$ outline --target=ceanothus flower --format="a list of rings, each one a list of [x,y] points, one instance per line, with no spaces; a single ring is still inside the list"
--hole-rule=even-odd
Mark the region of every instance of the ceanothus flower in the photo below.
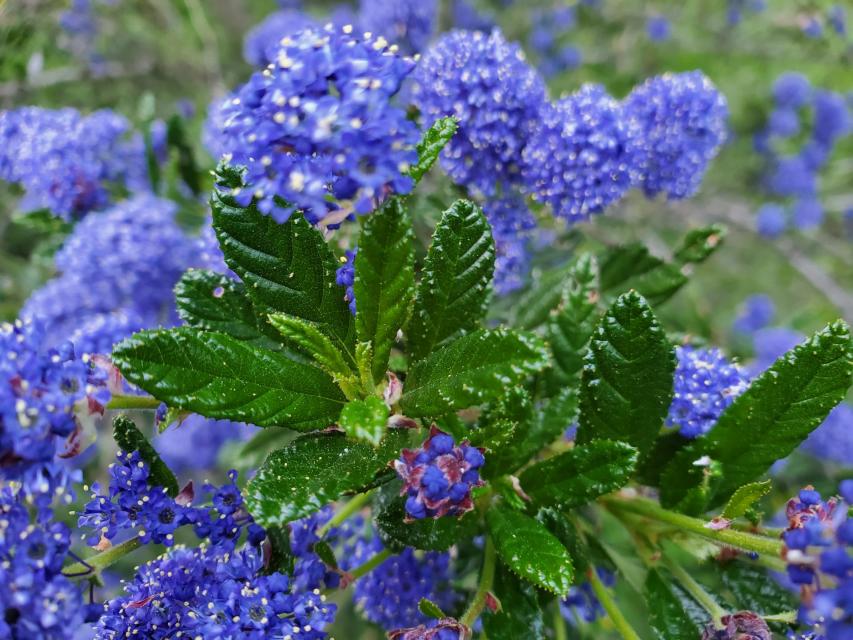
[[[473,509],[471,489],[485,484],[480,477],[479,470],[485,462],[483,449],[471,446],[467,440],[457,446],[452,436],[439,430],[433,426],[427,439],[418,450],[403,449],[399,459],[394,461],[394,467],[404,482],[401,494],[407,496],[405,507],[407,520],[442,517],[446,515],[459,516]]]
[[[700,640],[771,640],[772,634],[767,624],[761,616],[751,611],[741,611],[721,617],[722,628],[717,629],[714,623],[709,623],[704,630]]]
[[[824,210],[820,201],[815,197],[804,197],[797,200],[793,206],[792,219],[794,226],[802,230],[806,230],[814,228],[820,225],[824,217]]]
[[[355,270],[354,261],[358,250],[356,246],[354,249],[345,251],[345,256],[341,258],[341,265],[336,271],[336,285],[344,287],[345,291],[343,298],[347,302],[352,315],[356,315],[356,301],[354,291]]]
[[[814,129],[813,133],[815,140],[829,147],[833,145],[838,138],[848,134],[851,129],[851,119],[848,107],[844,98],[841,94],[830,91],[821,90],[815,93],[813,104],[814,112]]]
[[[385,0],[359,0],[359,27],[378,36],[382,36],[391,42],[400,46],[405,53],[414,54],[423,50],[436,29],[438,14],[438,0],[396,0],[392,2]]]
[[[757,294],[751,296],[744,301],[738,316],[734,323],[735,330],[744,334],[752,334],[759,330],[764,328],[772,322],[775,316],[776,310],[774,302],[768,295],[762,294]]]
[[[588,219],[591,214],[598,213],[620,199],[632,185],[633,171],[638,160],[635,150],[636,129],[628,118],[624,117],[620,104],[599,85],[586,84],[577,92],[541,109],[539,122],[522,153],[524,187],[536,200],[551,205],[555,215],[573,223]]]
[[[778,106],[796,109],[804,106],[811,100],[812,92],[811,85],[807,77],[800,73],[796,72],[785,72],[778,77],[774,83],[773,88],[773,96],[775,101]]]
[[[663,42],[671,39],[671,24],[668,18],[663,15],[653,15],[647,19],[646,26],[646,31],[649,39],[655,42]]]
[[[693,195],[698,188],[708,164],[727,137],[728,108],[724,97],[707,77],[699,71],[665,75],[651,78],[634,89],[623,102],[624,111],[638,125],[639,182],[648,197],[663,193],[670,199],[682,199]]]
[[[298,638],[302,640],[324,640],[327,636],[325,630],[333,621],[336,605],[327,603],[320,591],[306,592],[295,591],[288,576],[277,572],[264,575],[261,550],[249,547],[236,551],[214,545],[203,545],[194,549],[177,546],[162,556],[142,566],[133,580],[125,584],[125,594],[106,603],[95,636],[97,640],[116,640],[120,638],[135,637],[157,640],[177,637],[196,638],[239,638],[243,640],[266,640],[270,638]]]
[[[273,62],[278,51],[281,46],[281,40],[286,36],[292,36],[305,29],[317,28],[318,24],[311,17],[299,10],[285,9],[272,13],[248,32],[244,38],[243,57],[250,64],[255,67],[264,67]]]
[[[605,612],[600,602],[594,592],[590,583],[586,581],[579,585],[571,586],[567,597],[559,601],[561,615],[567,621],[575,625],[578,615],[582,621],[589,623],[594,622],[597,618],[605,616]],[[596,572],[602,583],[607,587],[612,587],[616,581],[616,575],[603,567],[596,567]]]
[[[767,178],[767,187],[774,194],[785,197],[794,196],[813,196],[816,191],[816,176],[809,163],[800,155],[780,156],[775,162],[770,173]]]
[[[456,116],[460,128],[441,154],[441,165],[455,182],[490,196],[495,194],[499,184],[517,183],[521,177],[520,156],[525,144],[535,127],[541,107],[546,103],[546,89],[542,78],[527,63],[519,45],[507,43],[499,29],[489,34],[457,30],[444,35],[425,52],[414,73],[413,100],[420,110],[426,125],[446,116]]]
[[[333,197],[343,208],[359,214],[369,213],[389,193],[408,193],[414,185],[406,170],[417,161],[418,130],[402,110],[391,101],[414,66],[413,60],[399,56],[383,37],[353,37],[351,25],[340,29],[328,24],[324,29],[303,31],[292,37],[284,37],[272,63],[264,70],[256,73],[226,101],[221,114],[223,128],[219,146],[231,164],[246,166],[245,185],[232,193],[239,204],[246,207],[254,198],[260,210],[283,223],[297,207],[303,209],[311,222],[320,222],[334,206],[330,201]]]
[[[496,250],[494,285],[496,292],[501,296],[521,288],[524,284],[530,267],[531,253],[529,248],[531,231],[536,227],[536,221],[523,199],[515,193],[501,198],[487,201],[483,206],[483,210],[491,226]]]
[[[224,420],[209,419],[194,413],[181,419],[174,427],[168,428],[153,439],[152,444],[169,467],[176,473],[191,470],[205,470],[214,468],[222,448],[226,443],[248,439],[252,434],[256,433],[257,428],[251,425]]]
[[[841,403],[832,410],[821,425],[813,431],[801,446],[802,450],[821,459],[834,461],[847,465],[853,464],[853,405],[846,403]]]
[[[787,226],[787,218],[784,207],[775,203],[765,203],[758,209],[756,217],[756,231],[762,236],[766,238],[773,238],[777,237],[783,233]]]
[[[437,621],[434,626],[420,625],[416,627],[399,629],[389,632],[388,637],[389,640],[467,640],[471,634],[471,630],[461,623],[454,619],[450,618],[444,618]]]
[[[695,438],[708,432],[714,425],[722,414],[747,387],[747,378],[740,368],[729,363],[718,349],[697,349],[690,346],[676,346],[677,364],[674,380],[674,394],[666,421],[667,426],[678,427],[680,434],[687,438]]]

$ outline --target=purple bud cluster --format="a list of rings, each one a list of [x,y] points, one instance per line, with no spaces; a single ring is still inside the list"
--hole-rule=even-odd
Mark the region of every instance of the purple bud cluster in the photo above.
[[[695,438],[705,434],[714,426],[721,415],[748,386],[748,379],[742,369],[730,363],[718,349],[699,349],[689,346],[680,346],[676,348],[677,364],[674,381],[674,394],[666,421],[667,426],[678,428],[681,435],[687,438]]]
[[[328,637],[325,630],[332,622],[336,608],[319,591],[303,592],[294,589],[288,575],[276,572],[264,576],[262,554],[258,549],[249,547],[236,551],[227,547],[203,545],[192,550],[178,545],[159,558],[142,566],[133,580],[125,585],[125,595],[109,601],[98,624],[96,640],[115,640],[119,638],[136,637],[156,640],[170,638],[238,638],[248,640],[264,640],[268,638],[298,638],[302,640],[322,640]]]
[[[260,210],[283,223],[296,207],[304,210],[311,222],[320,222],[332,208],[343,207],[345,212],[368,213],[389,193],[408,193],[414,184],[405,171],[418,160],[415,146],[419,137],[416,126],[407,119],[405,111],[393,105],[391,101],[414,66],[414,61],[397,55],[396,48],[380,36],[355,37],[350,26],[339,28],[329,25],[321,30],[309,30],[283,39],[273,62],[264,70],[256,73],[222,106],[223,135],[219,145],[230,163],[246,167],[245,186],[232,194],[244,206],[255,200]]]
[[[0,113],[0,180],[19,184],[26,192],[19,208],[25,211],[45,208],[66,220],[81,218],[91,211],[105,207],[110,201],[110,190],[116,187],[143,188],[147,179],[144,145],[140,136],[129,137],[130,125],[125,118],[109,110],[97,111],[85,116],[74,109],[53,110],[36,107],[25,107]]]
[[[417,627],[397,629],[388,634],[388,640],[467,640],[471,635],[471,630],[461,623],[454,619],[448,618],[438,620],[434,626],[421,625]]]
[[[356,246],[354,249],[345,251],[345,255],[341,260],[341,265],[336,271],[336,281],[337,285],[345,288],[344,300],[347,302],[352,315],[356,315],[356,301],[354,292],[355,270],[354,261],[358,250]]]
[[[838,141],[853,132],[853,120],[843,95],[834,92],[813,88],[806,77],[797,72],[786,72],[777,78],[773,87],[774,107],[763,130],[754,136],[754,147],[764,158],[767,168],[764,183],[769,195],[785,200],[784,205],[780,203],[766,204],[758,211],[757,230],[761,235],[771,238],[780,235],[790,224],[799,229],[810,229],[820,225],[824,217],[824,209],[819,197],[820,174],[831,156]],[[805,112],[810,112],[811,129],[805,136],[801,131]],[[792,139],[803,139],[795,151],[790,152]]]
[[[853,503],[853,480],[845,480],[840,486],[843,502],[834,497],[824,501],[819,493],[809,486],[801,490],[798,496],[790,500],[786,508],[788,526],[781,536],[785,544],[783,556],[787,564],[787,575],[791,582],[800,586],[801,602],[799,617],[801,622],[810,626],[825,640],[841,640],[848,637],[853,627],[853,518],[848,517],[848,510]]]
[[[446,515],[459,516],[473,509],[471,490],[484,484],[480,477],[479,470],[485,462],[482,449],[471,446],[466,440],[457,446],[452,437],[433,426],[427,439],[418,450],[403,449],[400,459],[394,461],[394,467],[404,482],[401,494],[406,496],[405,510],[407,520],[442,517]]]
[[[107,373],[89,358],[77,356],[72,345],[66,342],[54,349],[45,347],[45,333],[39,324],[27,322],[0,325],[0,480],[22,482],[26,491],[49,493],[69,488],[71,478],[64,466],[57,464],[57,456],[72,457],[80,452],[81,419],[95,412],[102,412],[110,396],[106,383]]]
[[[229,482],[220,487],[204,484],[204,492],[210,496],[212,505],[193,506],[194,492],[190,483],[177,497],[170,496],[164,487],[153,484],[149,465],[143,460],[138,452],[129,453],[117,452],[117,462],[109,466],[110,483],[106,495],[100,495],[101,487],[96,483],[93,487],[93,495],[78,518],[78,527],[92,531],[86,540],[89,545],[96,545],[103,539],[112,541],[120,532],[134,530],[144,544],[151,542],[173,546],[175,532],[180,526],[192,526],[196,535],[223,549],[233,550],[245,530],[249,544],[258,545],[266,537],[263,529],[255,524],[245,508],[242,495],[236,484],[237,471],[229,471]]]
[[[772,633],[767,624],[761,616],[751,611],[742,611],[723,616],[719,619],[723,627],[719,629],[715,623],[709,623],[704,630],[700,640],[772,640]]]

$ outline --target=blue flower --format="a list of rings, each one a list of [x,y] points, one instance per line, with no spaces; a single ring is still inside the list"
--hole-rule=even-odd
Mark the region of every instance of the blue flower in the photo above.
[[[853,464],[853,405],[846,403],[841,403],[832,410],[821,425],[811,433],[806,441],[801,445],[801,449],[821,459],[835,461],[848,465]]]
[[[414,74],[413,98],[428,125],[445,116],[456,116],[460,128],[441,154],[441,165],[454,181],[487,195],[494,195],[500,184],[518,183],[521,172],[519,162],[522,150],[536,123],[540,110],[546,101],[546,90],[543,80],[526,62],[522,51],[517,45],[507,43],[500,31],[496,30],[489,35],[480,32],[454,31],[444,35],[425,52]]]
[[[771,135],[785,138],[793,136],[799,132],[800,124],[799,115],[795,109],[786,107],[778,107],[771,112],[767,125],[767,130]]]
[[[772,634],[767,624],[761,616],[751,611],[740,611],[735,613],[722,616],[719,621],[723,626],[719,629],[716,623],[709,623],[704,629],[700,640],[772,640]]]
[[[740,368],[729,363],[718,349],[698,349],[688,346],[676,347],[677,363],[674,381],[674,395],[666,421],[667,426],[678,428],[681,435],[687,438],[695,438],[706,433],[714,426],[721,415],[747,387],[747,378]]]
[[[795,72],[785,72],[778,77],[773,86],[773,96],[775,101],[778,106],[796,109],[806,105],[810,101],[812,94],[812,90],[810,82],[803,74]]]
[[[438,7],[438,0],[396,0],[392,3],[385,0],[359,0],[359,26],[364,30],[385,38],[391,42],[400,46],[402,50],[409,54],[418,53],[424,49],[437,27]]]
[[[357,246],[354,249],[345,251],[345,256],[341,258],[341,265],[336,271],[336,281],[337,285],[345,288],[344,300],[347,302],[352,315],[356,315],[356,301],[354,291],[355,270],[354,263],[355,257],[357,253]]]
[[[650,17],[649,17],[646,23],[646,32],[651,41],[662,42],[671,39],[671,24],[667,17],[662,15],[655,15]]]
[[[755,294],[746,299],[734,324],[734,328],[741,333],[748,334],[752,334],[757,331],[764,328],[772,322],[775,316],[775,305],[769,296],[762,294]]]
[[[753,376],[759,374],[771,366],[782,355],[801,342],[804,338],[803,334],[787,328],[772,327],[756,331],[753,336],[753,348],[755,355],[755,360],[750,367],[750,372]]]
[[[834,4],[827,11],[827,18],[830,24],[837,34],[845,37],[847,33],[847,11],[841,4]]]
[[[331,24],[322,30],[301,32],[292,38],[284,38],[271,66],[257,73],[226,102],[219,116],[224,124],[218,145],[232,164],[246,166],[245,185],[232,194],[243,207],[255,199],[260,210],[283,223],[295,208],[302,208],[312,222],[320,222],[334,206],[329,200],[334,197],[346,211],[367,214],[389,193],[408,193],[414,184],[405,171],[418,159],[414,147],[419,138],[417,128],[391,100],[415,64],[411,59],[400,57],[383,37],[357,38],[350,35],[352,27],[335,28]]]
[[[285,9],[271,13],[265,19],[250,30],[245,36],[243,48],[243,57],[250,64],[256,67],[264,67],[273,62],[280,47],[282,38],[286,36],[292,36],[305,29],[317,28],[318,24],[312,18],[301,11]]]
[[[802,230],[812,229],[820,225],[823,220],[824,212],[821,202],[816,197],[805,197],[797,200],[794,205],[792,218],[794,226]]]
[[[206,418],[197,414],[191,414],[172,427],[165,430],[153,440],[152,444],[170,468],[177,473],[187,470],[197,470],[214,469],[220,452],[225,443],[246,439],[256,432],[257,428],[250,425],[223,420],[215,420]]]
[[[847,135],[851,129],[851,119],[849,110],[844,97],[840,94],[834,92],[821,90],[816,92],[814,98],[814,139],[830,148],[839,137]]]
[[[783,197],[796,196],[810,196],[816,193],[816,178],[813,171],[803,158],[798,155],[779,157],[772,171],[768,177],[767,186],[772,193]]]
[[[559,601],[560,611],[563,617],[573,625],[576,621],[576,615],[580,616],[580,619],[588,623],[594,622],[599,617],[603,617],[605,612],[600,602],[596,596],[589,581],[579,585],[570,587],[569,596]],[[597,567],[596,571],[599,578],[605,586],[612,587],[615,583],[615,574],[602,567]]]
[[[465,640],[471,637],[471,630],[456,620],[451,618],[443,618],[430,625],[420,625],[416,627],[404,628],[397,629],[388,633],[388,640]]]
[[[623,114],[620,104],[607,94],[601,86],[586,84],[577,92],[541,110],[539,123],[522,154],[525,189],[538,201],[551,205],[555,215],[572,223],[588,219],[591,214],[598,213],[620,199],[631,187],[633,174],[638,158],[634,141],[637,130]]]
[[[698,188],[708,164],[726,139],[728,110],[725,98],[705,75],[698,71],[678,74],[666,74],[652,78],[634,89],[624,101],[624,109],[640,129],[636,139],[640,153],[639,181],[647,196],[651,197],[663,192],[669,199],[681,199],[691,196]]]
[[[777,237],[783,233],[787,226],[787,217],[784,208],[780,205],[773,203],[768,203],[761,206],[758,211],[756,217],[756,229],[759,234],[767,238],[773,238]]]

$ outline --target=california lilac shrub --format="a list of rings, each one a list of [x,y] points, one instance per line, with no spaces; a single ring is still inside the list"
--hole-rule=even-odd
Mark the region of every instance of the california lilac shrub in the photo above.
[[[846,640],[853,636],[853,345],[849,331],[851,254],[840,213],[852,207],[849,174],[850,91],[842,65],[849,55],[844,9],[755,2],[638,4],[622,0],[525,3],[510,0],[124,3],[76,1],[37,10],[22,2],[6,13],[0,55],[0,318],[0,412],[0,637],[15,640],[221,639],[330,640],[612,640]]]

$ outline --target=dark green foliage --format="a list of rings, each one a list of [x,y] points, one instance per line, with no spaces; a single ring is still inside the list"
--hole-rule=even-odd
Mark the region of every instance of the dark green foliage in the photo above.
[[[179,492],[179,486],[175,476],[143,434],[129,417],[122,415],[116,417],[113,423],[113,433],[115,441],[121,450],[128,454],[138,451],[142,459],[149,465],[151,485],[164,487],[170,496],[175,497]]]

